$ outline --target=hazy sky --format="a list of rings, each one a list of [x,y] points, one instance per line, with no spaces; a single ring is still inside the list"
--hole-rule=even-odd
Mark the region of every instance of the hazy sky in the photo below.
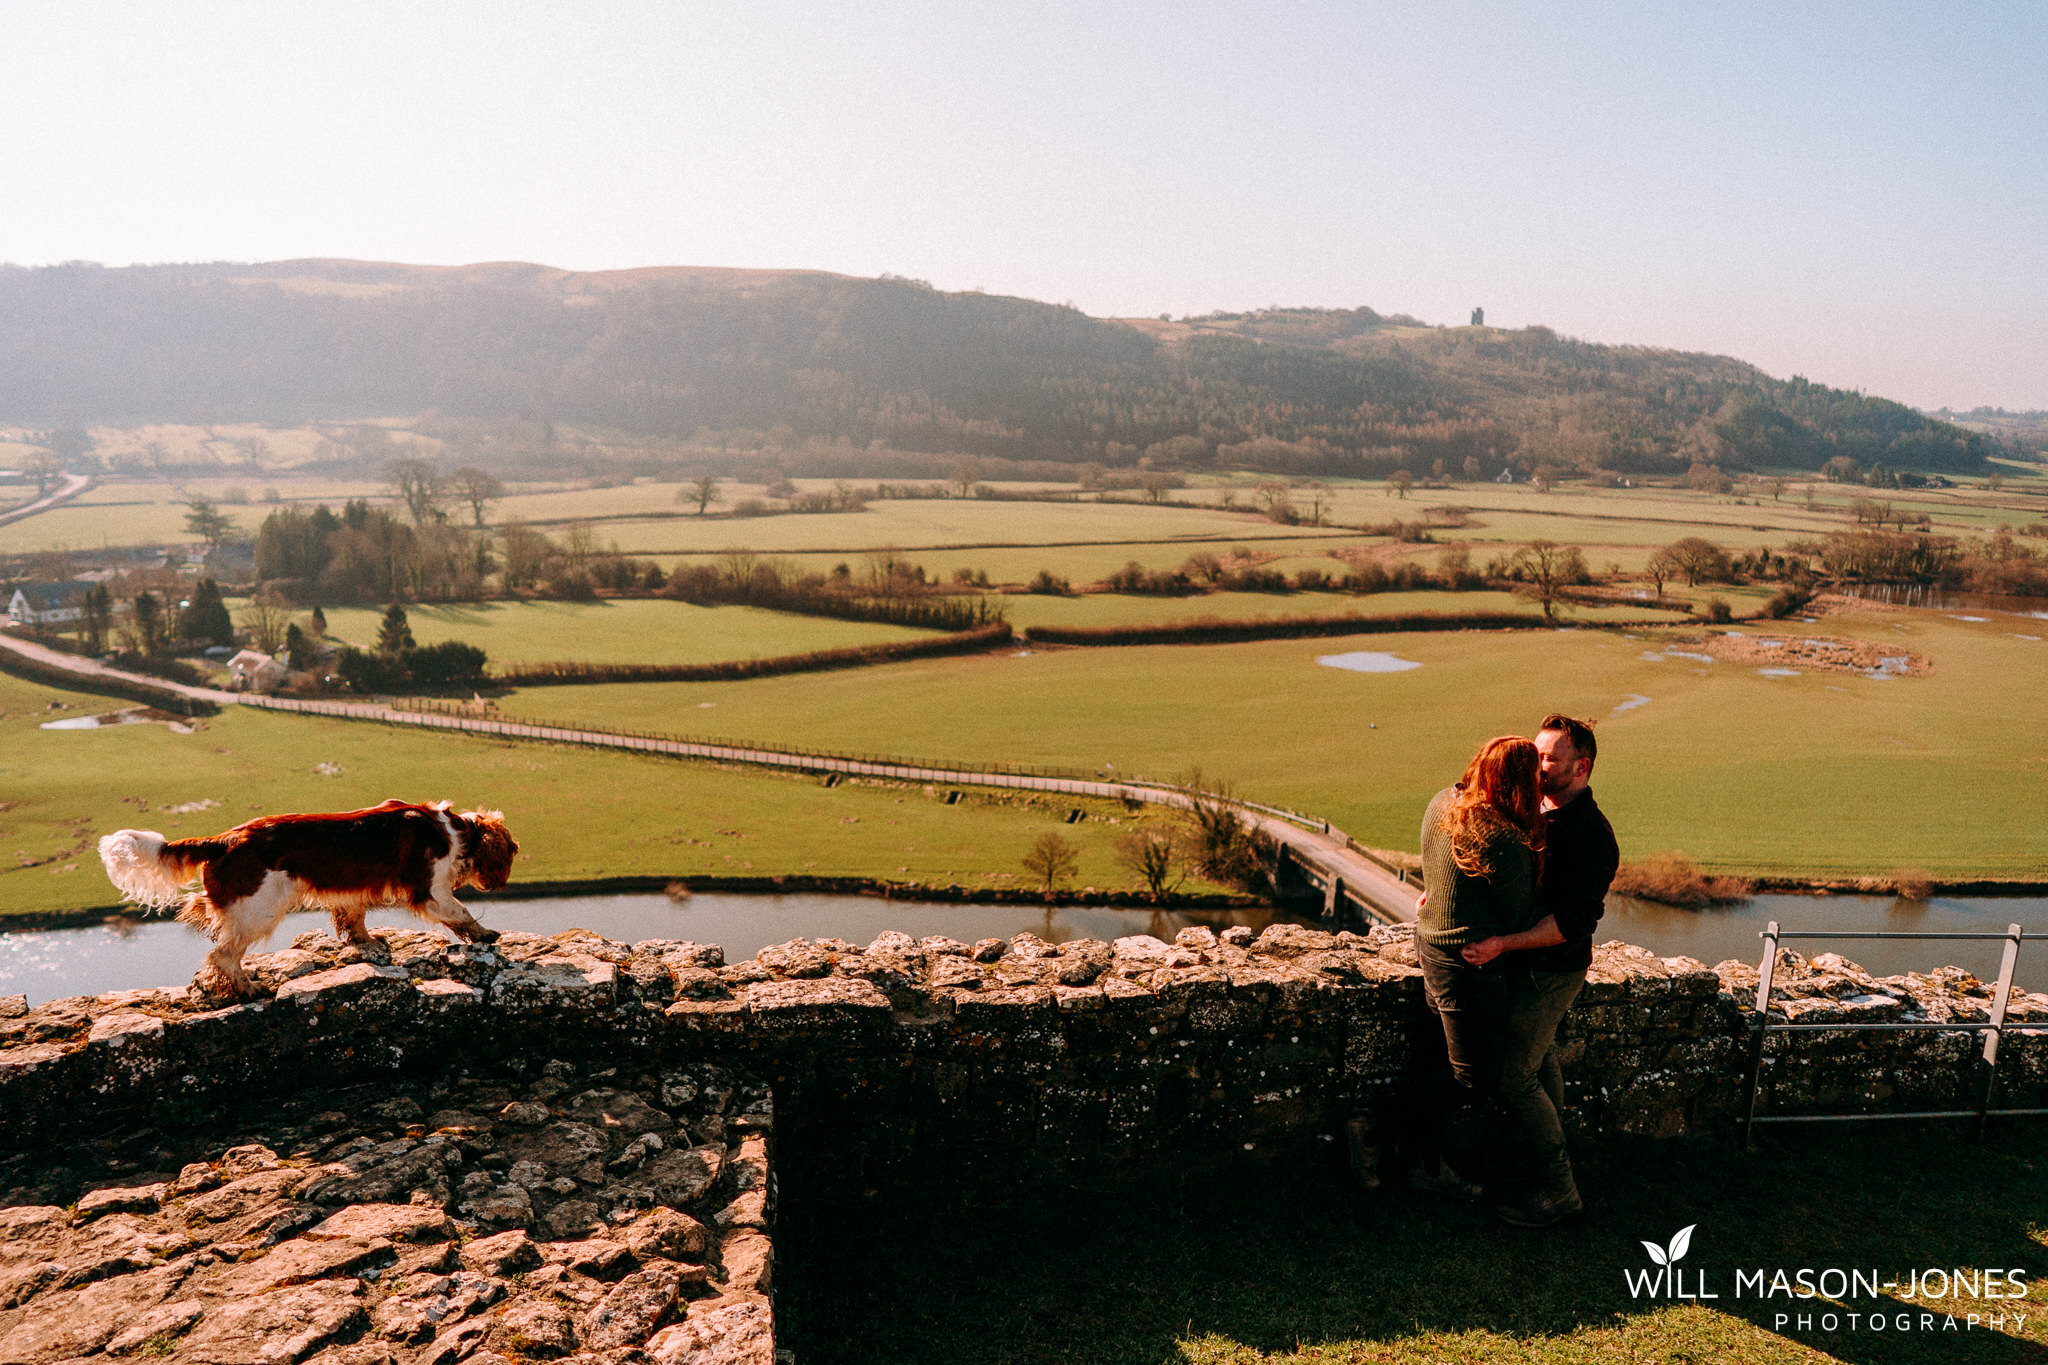
[[[1125,315],[1299,304],[1355,306],[1461,323],[1475,304],[1497,325],[1540,323],[1589,339],[1711,350],[1923,405],[2048,407],[2048,10],[2040,3],[1499,4],[736,4],[108,3],[0,0],[0,259],[23,264],[346,257],[444,263],[520,259],[584,269],[670,264],[812,267],[865,275],[887,271]]]

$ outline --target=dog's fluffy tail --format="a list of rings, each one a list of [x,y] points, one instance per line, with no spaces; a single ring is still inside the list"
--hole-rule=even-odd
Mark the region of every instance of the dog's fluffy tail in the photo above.
[[[181,902],[192,875],[208,861],[212,851],[200,840],[182,840],[172,845],[161,833],[126,828],[103,837],[97,846],[109,879],[124,896],[150,909],[166,909]]]

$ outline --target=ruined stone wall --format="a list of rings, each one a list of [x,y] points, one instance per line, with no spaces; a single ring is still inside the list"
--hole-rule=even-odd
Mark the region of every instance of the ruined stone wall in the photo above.
[[[19,1144],[61,1138],[121,1112],[200,1110],[224,1097],[440,1070],[456,1062],[515,1057],[624,1060],[645,1068],[706,1061],[739,1068],[774,1087],[781,1134],[803,1154],[879,1181],[907,1163],[1005,1179],[1162,1151],[1221,1160],[1329,1137],[1343,1116],[1388,1100],[1410,1062],[1424,1013],[1407,930],[1335,935],[1278,924],[1262,932],[1187,930],[1171,945],[1146,937],[1049,945],[1028,934],[973,945],[887,933],[868,945],[799,939],[730,965],[717,948],[664,939],[623,946],[588,934],[508,935],[494,948],[447,944],[427,933],[391,932],[370,953],[307,934],[286,951],[249,960],[266,996],[227,1006],[174,989],[65,1000],[0,1019],[0,1131]],[[1667,1136],[1724,1129],[1735,1119],[1745,1074],[1754,967],[1702,964],[1612,943],[1598,950],[1587,988],[1560,1035],[1570,1121],[1577,1131]],[[1966,1107],[1978,1034],[1774,1034],[1763,1077],[1765,1112]],[[1967,1021],[1987,1017],[1990,989],[1959,970],[1875,979],[1830,954],[1808,962],[1784,953],[1778,1008],[1808,1023],[1834,1019]],[[2048,1104],[2048,1040],[2029,1030],[2006,1038],[2004,1104]],[[2020,994],[2010,1018],[2048,1026],[2048,996]]]

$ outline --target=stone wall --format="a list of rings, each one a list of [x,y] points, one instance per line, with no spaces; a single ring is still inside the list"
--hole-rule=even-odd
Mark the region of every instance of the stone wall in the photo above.
[[[456,1063],[428,1077],[381,1076],[356,1085],[311,1084],[211,1106],[197,1117],[142,1111],[76,1140],[0,1155],[0,1363],[47,1365],[97,1356],[161,1358],[178,1365],[503,1365],[568,1357],[604,1365],[775,1365],[769,1232],[771,1100],[765,1087],[708,1062],[657,1071],[510,1057],[482,1070]]]
[[[1168,1155],[1181,1167],[1279,1155],[1330,1142],[1343,1116],[1393,1104],[1427,1026],[1409,930],[1330,934],[1288,925],[1051,945],[1029,934],[972,944],[886,932],[869,945],[798,939],[729,965],[718,948],[664,939],[626,946],[580,932],[471,946],[401,931],[358,949],[312,933],[250,963],[261,997],[232,1004],[176,988],[0,1008],[0,1365],[45,1365],[77,1355],[137,1351],[201,1365],[255,1365],[223,1342],[259,1337],[272,1365],[322,1356],[323,1365],[501,1365],[573,1354],[616,1365],[773,1360],[767,1135],[772,1112],[777,1172],[865,1193],[909,1178],[1001,1187]],[[1756,972],[1604,944],[1560,1039],[1570,1123],[1577,1132],[1666,1136],[1723,1131],[1736,1119],[1746,1073]],[[1773,1035],[1763,1071],[1765,1112],[1970,1108],[1978,1034],[1931,1032]],[[1991,990],[1959,969],[1876,979],[1832,955],[1809,960],[1781,955],[1777,1012],[1797,1022],[1985,1019]],[[2016,995],[2003,1055],[2003,1105],[2048,1104],[2048,995]],[[510,1246],[530,1276],[495,1255]]]
[[[505,936],[495,948],[448,944],[428,933],[390,932],[369,952],[305,934],[287,951],[249,959],[265,997],[227,1006],[178,989],[70,999],[0,1017],[0,1129],[27,1143],[85,1129],[111,1114],[324,1081],[431,1072],[463,1059],[631,1057],[648,1066],[704,1060],[741,1068],[774,1087],[786,1132],[834,1131],[829,1156],[875,1170],[908,1160],[1008,1171],[1164,1151],[1216,1156],[1328,1136],[1343,1116],[1387,1100],[1411,1060],[1423,1008],[1408,930],[1333,935],[1282,923],[1262,931],[1186,929],[1174,945],[1145,937],[1048,945],[1029,934],[972,944],[886,933],[869,945],[799,939],[729,965],[718,948],[664,939],[623,946],[585,933]],[[1587,987],[1560,1036],[1570,1121],[1578,1131],[1668,1136],[1725,1129],[1735,1119],[1745,1074],[1755,968],[1730,962],[1716,968],[1611,942],[1598,949]],[[1765,1111],[1949,1108],[1967,1104],[1977,1034],[1773,1034],[1764,1072]],[[1777,1009],[1800,1020],[1983,1020],[1991,990],[1958,969],[1876,979],[1831,954],[1809,961],[1783,953]],[[2025,1030],[2008,1036],[2002,1069],[2007,1104],[2048,1104],[2048,1040]],[[2048,1025],[2048,996],[2018,993],[2011,1019]]]

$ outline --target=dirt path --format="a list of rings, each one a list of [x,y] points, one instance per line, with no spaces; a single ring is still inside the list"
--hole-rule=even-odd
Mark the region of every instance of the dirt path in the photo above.
[[[93,477],[88,475],[65,474],[63,487],[30,503],[0,514],[0,527],[22,520],[68,501],[80,495],[94,483]]]

